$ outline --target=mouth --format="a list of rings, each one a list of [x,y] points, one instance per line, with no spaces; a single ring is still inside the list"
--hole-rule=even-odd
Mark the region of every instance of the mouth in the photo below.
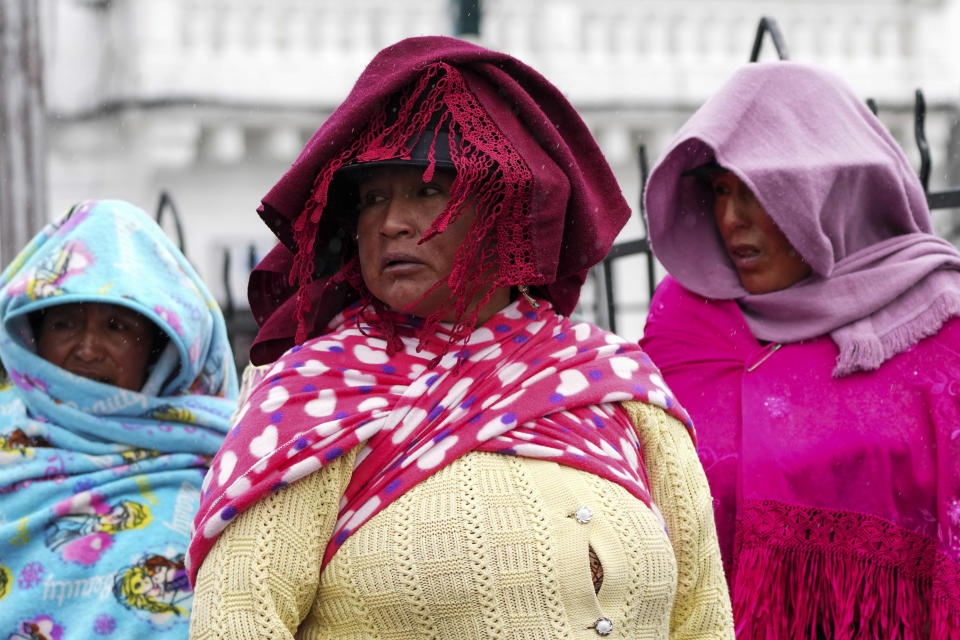
[[[113,384],[113,381],[111,377],[99,372],[88,369],[77,368],[67,369],[73,374],[98,382],[105,384]]]
[[[760,248],[755,245],[747,243],[736,243],[738,244],[728,245],[728,254],[733,262],[737,269],[746,269],[752,267],[759,261],[763,254]]]
[[[381,260],[381,272],[393,272],[409,270],[418,268],[424,264],[422,260],[410,254],[402,253],[386,253]]]

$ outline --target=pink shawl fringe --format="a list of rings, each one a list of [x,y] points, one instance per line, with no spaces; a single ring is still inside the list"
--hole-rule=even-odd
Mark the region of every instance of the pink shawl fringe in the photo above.
[[[888,639],[893,640],[947,639],[960,640],[960,591],[957,578],[950,585],[930,576],[957,576],[957,565],[935,549],[935,543],[929,538],[902,529],[880,519],[858,513],[813,509],[764,501],[750,506],[739,521],[733,590],[733,606],[739,640],[777,640],[785,638],[830,638],[834,640]],[[774,599],[768,596],[772,591],[783,595]]]

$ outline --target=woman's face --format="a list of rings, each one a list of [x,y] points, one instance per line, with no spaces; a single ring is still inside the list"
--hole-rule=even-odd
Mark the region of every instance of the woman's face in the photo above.
[[[811,271],[810,267],[803,259],[754,196],[750,189],[733,173],[724,170],[713,177],[712,182],[715,199],[714,212],[717,225],[728,255],[738,273],[741,283],[750,294],[763,294],[787,288],[808,276]]]
[[[373,169],[359,180],[359,214],[357,223],[359,258],[363,280],[373,296],[395,311],[403,311],[425,319],[437,310],[452,295],[445,282],[451,272],[457,251],[465,239],[475,216],[473,208],[467,208],[442,232],[423,244],[418,244],[435,219],[446,208],[454,178],[453,171],[436,170],[431,181],[423,182],[423,168],[400,166]],[[481,323],[509,303],[509,289],[498,288],[477,319]],[[455,321],[452,310],[444,320]],[[430,291],[438,281],[443,284]]]
[[[131,390],[138,390],[143,386],[155,332],[150,321],[140,314],[122,306],[98,303],[70,303],[47,308],[41,322],[37,344],[38,355],[56,365],[74,374],[104,383]]]

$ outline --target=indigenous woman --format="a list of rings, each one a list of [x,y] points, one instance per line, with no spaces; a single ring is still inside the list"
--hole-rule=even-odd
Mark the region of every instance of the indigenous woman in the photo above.
[[[251,278],[251,303],[262,328],[251,354],[262,369],[208,475],[187,563],[196,591],[191,633],[195,638],[309,638],[732,637],[732,623],[705,480],[695,454],[689,420],[640,349],[593,326],[569,320],[588,269],[604,256],[630,212],[595,142],[569,103],[535,71],[506,55],[447,37],[408,39],[377,54],[344,103],[319,130],[291,169],[264,199],[260,214],[282,241]]]
[[[698,424],[699,450],[715,497],[716,521],[731,588],[739,638],[960,638],[960,389],[960,256],[952,245],[934,236],[922,187],[892,137],[839,77],[817,67],[785,62],[751,65],[738,71],[684,126],[650,177],[646,197],[652,245],[669,274],[654,296],[642,344]]]
[[[192,593],[182,567],[204,472],[223,438],[236,405],[237,382],[223,319],[215,302],[188,262],[155,223],[140,210],[120,200],[81,203],[37,235],[0,276],[0,358],[9,378],[0,391],[0,575],[9,576],[0,592],[0,638],[29,632],[31,637],[88,638],[117,633],[124,637],[186,637]],[[163,597],[177,606],[152,607],[145,596],[133,601],[114,589],[114,578],[136,565],[166,566],[180,561],[182,580],[166,582]]]

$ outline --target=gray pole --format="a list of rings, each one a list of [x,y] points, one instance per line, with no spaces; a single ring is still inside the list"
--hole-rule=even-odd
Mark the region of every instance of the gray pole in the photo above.
[[[35,0],[0,0],[0,268],[5,267],[42,226],[46,218],[46,164],[44,132],[44,107],[40,34],[40,3]]]
[[[476,37],[480,35],[481,17],[482,8],[481,5],[481,0],[454,0],[456,13],[454,23],[455,34],[459,37],[467,37],[471,36]]]

